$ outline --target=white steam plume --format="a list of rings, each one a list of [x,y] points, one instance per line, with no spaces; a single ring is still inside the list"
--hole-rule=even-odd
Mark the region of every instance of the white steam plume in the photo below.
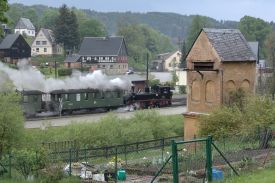
[[[19,90],[39,90],[45,92],[49,92],[54,90],[67,89],[85,89],[90,88],[95,89],[106,90],[110,89],[117,88],[128,90],[130,86],[130,81],[121,80],[120,78],[109,80],[107,76],[100,71],[95,71],[86,75],[82,75],[80,72],[74,71],[72,76],[64,79],[46,78],[41,72],[34,68],[26,64],[26,62],[19,62],[18,66],[18,70],[14,69],[8,67],[2,63],[0,63],[0,88],[2,83],[4,83],[7,79],[11,81],[15,87]]]

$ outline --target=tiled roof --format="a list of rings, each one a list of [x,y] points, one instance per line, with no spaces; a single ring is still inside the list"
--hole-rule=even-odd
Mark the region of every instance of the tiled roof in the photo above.
[[[204,28],[203,30],[206,34],[211,44],[212,44],[214,48],[217,52],[221,59],[221,61],[256,61],[255,55],[242,34],[238,29],[214,29]]]
[[[24,29],[35,30],[35,28],[30,20],[26,18],[20,18],[15,27],[15,29]]]
[[[103,55],[110,56],[115,56],[119,54],[119,51],[123,43],[123,37],[85,37],[82,43],[80,48],[79,55],[99,56],[105,56]]]
[[[257,61],[258,61],[259,49],[259,44],[256,40],[255,42],[248,42],[248,43],[252,50],[255,56]]]
[[[41,28],[41,30],[45,36],[49,41],[52,45],[55,41],[53,33],[53,31],[49,29]]]
[[[64,62],[76,62],[80,59],[80,55],[76,54],[74,55],[68,55],[65,60]]]
[[[0,45],[0,49],[7,49],[11,48],[11,47],[13,44],[17,39],[20,35],[21,34],[8,34],[3,40]]]

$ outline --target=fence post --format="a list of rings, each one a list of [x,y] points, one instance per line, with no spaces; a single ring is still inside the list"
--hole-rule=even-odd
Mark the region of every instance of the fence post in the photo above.
[[[127,166],[127,155],[126,144],[124,144],[124,150],[125,162]]]
[[[195,148],[194,146],[195,149],[194,150],[196,155],[197,147],[197,142],[195,140],[194,144],[195,142]],[[194,134],[194,141],[196,138],[196,134]]]
[[[162,164],[164,161],[164,138],[161,139],[162,151]]]
[[[115,183],[117,182],[117,174],[118,170],[116,169],[118,169],[117,164],[118,159],[117,155],[118,157],[117,148],[116,146],[115,151]]]
[[[69,176],[71,176],[72,170],[72,166],[71,168],[72,164],[72,150],[70,147],[69,154]]]
[[[179,183],[179,179],[178,168],[178,158],[177,149],[177,145],[175,141],[176,140],[172,140],[172,155],[173,171],[173,183]]]
[[[212,180],[212,136],[208,136],[206,143],[206,163],[207,171],[206,175],[207,173],[207,178],[210,183]]]
[[[11,169],[12,164],[11,160],[12,162],[11,157],[12,159],[11,151],[9,151],[9,178],[12,178],[11,171],[12,167]]]

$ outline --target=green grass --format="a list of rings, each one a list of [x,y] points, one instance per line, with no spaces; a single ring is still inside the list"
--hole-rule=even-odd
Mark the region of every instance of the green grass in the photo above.
[[[245,174],[244,174],[239,177],[235,177],[224,181],[223,183],[274,183],[275,181],[275,173],[274,175],[275,168],[271,168],[269,169],[261,170]]]
[[[97,123],[93,123],[73,124],[67,126],[61,127],[50,127],[45,130],[35,129],[25,129],[25,137],[22,146],[28,146],[33,145],[34,147],[43,142],[63,141],[74,140],[78,141],[82,147],[86,144],[90,144],[94,147],[99,147],[106,146],[143,141],[162,138],[163,137],[168,137],[180,135],[183,135],[183,119],[182,115],[178,115],[162,116],[158,113],[153,110],[151,111],[137,111],[133,117],[129,119],[123,119],[118,117],[112,113],[101,119],[101,121]]]

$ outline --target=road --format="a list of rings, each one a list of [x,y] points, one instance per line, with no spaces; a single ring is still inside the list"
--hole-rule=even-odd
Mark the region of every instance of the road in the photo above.
[[[107,115],[109,113],[98,113],[96,114],[87,114],[83,115],[71,116],[59,118],[39,119],[25,122],[25,128],[39,128],[43,129],[50,126],[56,127],[61,126],[70,125],[68,124],[86,123],[90,123],[97,122],[103,117]],[[176,107],[171,107],[155,109],[157,111],[162,115],[166,115],[181,114],[186,111],[186,106],[178,106]],[[129,118],[133,116],[135,112],[115,112],[116,115],[120,118]]]

